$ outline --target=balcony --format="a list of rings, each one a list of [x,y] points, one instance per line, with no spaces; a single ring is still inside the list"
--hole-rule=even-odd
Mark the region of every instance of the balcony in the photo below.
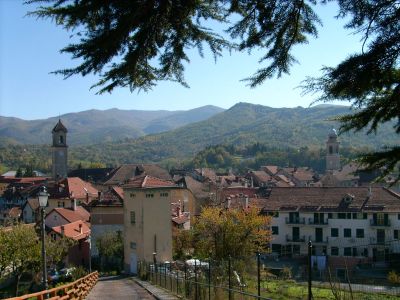
[[[305,236],[292,236],[286,235],[286,240],[287,242],[296,243],[304,243],[306,241]]]
[[[329,237],[321,238],[322,239],[318,238],[319,239],[315,238],[314,238],[310,236],[309,239],[310,241],[311,239],[312,244],[328,244],[329,242]]]
[[[379,238],[371,237],[370,240],[370,244],[379,245],[385,245],[386,241],[387,240],[383,237]]]
[[[391,224],[390,220],[377,220],[371,219],[370,222],[370,226],[379,227],[390,227],[391,225]]]
[[[290,225],[294,225],[305,224],[305,220],[304,216],[303,218],[297,217],[299,218],[290,218],[286,217],[285,220],[286,224]]]
[[[309,218],[308,220],[308,224],[311,225],[320,226],[324,226],[328,225],[328,219],[320,220],[316,220],[313,218]]]

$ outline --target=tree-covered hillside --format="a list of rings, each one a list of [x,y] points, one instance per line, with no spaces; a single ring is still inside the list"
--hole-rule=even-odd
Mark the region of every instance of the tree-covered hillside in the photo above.
[[[192,159],[197,153],[210,146],[217,145],[228,145],[242,150],[255,144],[260,144],[268,150],[260,154],[255,153],[255,161],[249,164],[254,166],[258,165],[257,161],[266,163],[267,153],[274,153],[270,164],[286,165],[292,164],[313,166],[313,160],[302,162],[290,158],[291,153],[296,153],[302,149],[309,149],[311,157],[315,157],[315,161],[322,161],[320,149],[324,149],[328,132],[337,124],[329,120],[336,116],[347,112],[349,107],[324,105],[308,108],[274,108],[244,103],[239,103],[231,108],[204,121],[191,124],[168,132],[146,136],[136,139],[124,139],[117,142],[108,142],[85,146],[70,146],[69,151],[70,168],[74,168],[81,163],[84,167],[94,163],[100,163],[107,166],[113,166],[124,163],[150,162],[161,163],[171,166],[183,165]],[[13,145],[7,144],[0,149],[0,163],[6,166],[14,168],[28,164],[32,164],[42,170],[49,170],[51,159],[50,146]],[[384,145],[393,143],[396,137],[389,123],[387,129],[377,136],[360,133],[355,135],[349,133],[339,137],[342,148],[357,149],[376,149]],[[197,165],[203,160],[198,155],[193,164]],[[229,155],[247,157],[233,151]],[[214,165],[218,167],[226,167],[228,163]]]

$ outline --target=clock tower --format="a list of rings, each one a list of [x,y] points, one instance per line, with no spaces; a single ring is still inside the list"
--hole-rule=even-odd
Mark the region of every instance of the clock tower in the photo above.
[[[52,131],[52,176],[54,180],[65,178],[67,177],[67,165],[68,167],[67,160],[67,151],[68,147],[66,141],[67,129],[62,123],[60,118],[58,122],[55,126]]]

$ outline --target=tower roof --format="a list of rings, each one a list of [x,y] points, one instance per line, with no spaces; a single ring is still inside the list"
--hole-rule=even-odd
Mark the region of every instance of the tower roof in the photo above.
[[[329,137],[337,138],[338,137],[336,129],[332,128],[329,133],[328,136]]]
[[[55,126],[52,131],[53,132],[57,132],[61,131],[68,132],[68,131],[64,125],[62,123],[60,118],[58,122]]]

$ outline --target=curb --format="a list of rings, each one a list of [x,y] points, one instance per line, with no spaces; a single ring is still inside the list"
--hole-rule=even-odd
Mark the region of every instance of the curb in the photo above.
[[[150,290],[145,286],[141,280],[139,280],[135,277],[131,277],[131,281],[132,280],[147,291],[150,294],[158,300],[165,300],[162,298],[160,298],[160,296],[155,294],[154,292]],[[177,299],[183,299],[183,298],[171,293],[170,291],[161,287],[155,286],[154,287],[163,291],[167,293],[173,297],[174,297]],[[151,285],[150,283],[149,285]]]

